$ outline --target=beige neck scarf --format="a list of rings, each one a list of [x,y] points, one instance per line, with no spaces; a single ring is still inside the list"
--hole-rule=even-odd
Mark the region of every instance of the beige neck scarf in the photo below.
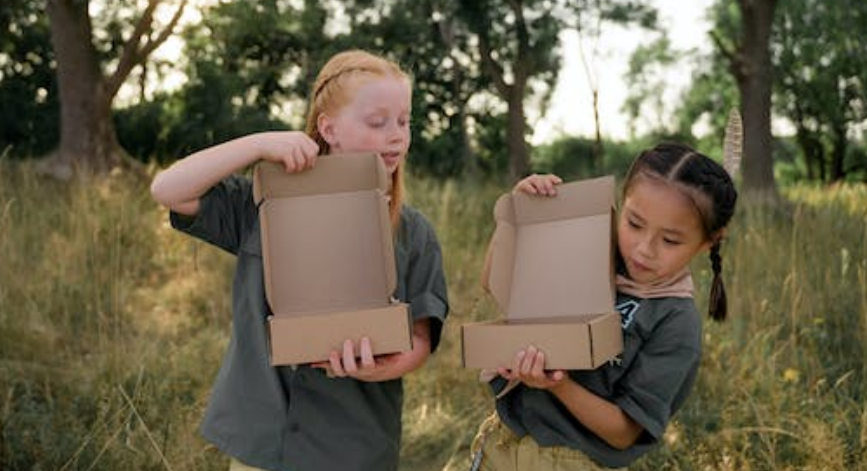
[[[619,292],[629,295],[644,299],[653,298],[671,297],[682,298],[693,298],[694,285],[690,272],[688,268],[684,268],[682,271],[667,279],[650,284],[644,284],[636,282],[623,275],[619,274],[616,277],[616,287]]]

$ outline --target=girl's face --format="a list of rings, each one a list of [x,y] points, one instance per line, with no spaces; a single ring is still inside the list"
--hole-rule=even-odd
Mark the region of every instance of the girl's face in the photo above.
[[[639,177],[624,198],[618,222],[618,246],[630,278],[636,282],[649,284],[668,279],[686,267],[695,255],[710,248],[711,243],[705,235],[699,215],[690,199],[679,191],[666,183]]]
[[[411,88],[408,80],[397,77],[380,77],[362,82],[355,90],[349,102],[332,114],[321,113],[317,121],[320,133],[334,152],[376,152],[380,154],[389,172],[393,173],[406,156],[410,143]]]

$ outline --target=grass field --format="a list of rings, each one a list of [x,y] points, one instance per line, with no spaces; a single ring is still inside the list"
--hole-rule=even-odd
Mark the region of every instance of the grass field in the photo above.
[[[227,470],[227,459],[199,437],[197,428],[230,331],[230,257],[169,229],[165,214],[150,199],[145,181],[120,175],[70,186],[36,178],[25,165],[0,164],[0,470]],[[776,206],[741,204],[723,252],[731,319],[724,324],[705,323],[705,353],[697,389],[667,431],[665,445],[636,463],[634,470],[867,470],[867,382],[867,187],[843,186],[832,188],[786,188],[787,204]],[[410,200],[436,225],[443,248],[453,310],[440,349],[425,368],[407,377],[402,470],[467,470],[468,445],[480,420],[491,410],[492,401],[473,372],[459,367],[459,324],[497,315],[478,283],[483,254],[492,226],[490,210],[503,185],[412,179]],[[702,258],[693,269],[699,286],[707,285],[710,264]],[[697,301],[704,308],[707,293],[700,288]]]

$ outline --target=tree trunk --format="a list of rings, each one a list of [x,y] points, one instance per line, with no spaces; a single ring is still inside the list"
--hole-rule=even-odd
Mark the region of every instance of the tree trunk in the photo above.
[[[63,0],[49,0],[46,5],[51,25],[51,40],[55,53],[61,115],[60,146],[56,153],[46,164],[45,170],[59,178],[70,178],[74,171],[104,172],[120,164],[125,154],[118,142],[111,114],[112,97],[106,93],[106,84],[101,72],[92,40],[92,31],[87,1]]]
[[[595,137],[593,149],[593,160],[595,165],[601,167],[603,161],[604,151],[601,129],[601,125],[599,113],[599,95],[598,88],[594,87],[592,91],[592,101],[595,130]]]
[[[833,123],[831,134],[833,145],[831,152],[831,170],[830,175],[832,183],[843,180],[847,172],[844,167],[846,151],[848,146],[848,140],[846,134],[846,123]]]
[[[524,97],[524,83],[519,84],[516,77],[516,83],[512,85],[509,96],[507,97],[508,107],[508,132],[509,168],[511,180],[516,181],[526,176],[529,172],[529,149],[525,138],[526,132],[526,121],[523,101]]]
[[[773,22],[776,0],[738,0],[743,20],[743,28],[740,54],[741,62],[735,66],[735,75],[741,97],[741,113],[743,117],[744,129],[743,183],[745,192],[775,199],[778,195],[774,178],[773,165],[771,122],[772,65],[769,45]]]

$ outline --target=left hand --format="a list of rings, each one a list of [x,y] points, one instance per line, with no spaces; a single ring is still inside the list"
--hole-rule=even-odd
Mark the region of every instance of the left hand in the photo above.
[[[373,382],[391,379],[387,373],[399,362],[400,353],[374,356],[370,338],[364,337],[359,341],[359,357],[355,356],[355,343],[349,339],[344,341],[342,351],[333,350],[330,354],[328,361],[315,363],[312,366],[324,369],[329,376],[336,377],[351,377],[363,381]]]
[[[520,381],[529,387],[540,389],[550,389],[559,385],[568,377],[564,370],[553,370],[547,371],[544,369],[545,357],[544,352],[531,345],[526,349],[518,352],[513,361],[512,369],[498,368],[498,374],[503,377],[509,380],[516,380]]]
[[[310,366],[324,369],[329,376],[342,378],[348,377],[367,382],[374,382],[385,381],[399,378],[424,364],[430,353],[430,333],[429,319],[421,319],[413,322],[413,350],[397,353],[374,356],[370,339],[364,336],[359,342],[359,357],[355,356],[355,344],[350,338],[344,341],[342,351],[333,350],[330,354],[328,361],[314,363]]]

